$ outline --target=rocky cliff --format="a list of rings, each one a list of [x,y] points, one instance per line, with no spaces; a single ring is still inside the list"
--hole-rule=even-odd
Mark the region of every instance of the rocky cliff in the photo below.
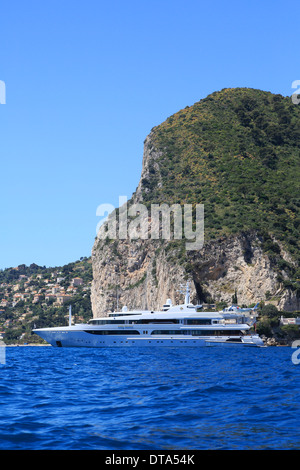
[[[113,236],[108,228],[110,220],[116,220],[115,228],[119,229],[121,208],[117,209],[100,229],[92,251],[93,278],[91,298],[94,318],[121,307],[159,309],[169,297],[174,303],[183,299],[179,286],[187,279],[192,280],[192,302],[224,302],[231,304],[233,296],[237,295],[239,304],[251,304],[262,300],[274,303],[279,309],[289,311],[300,310],[299,257],[299,201],[300,111],[289,99],[258,90],[240,89],[225,89],[176,114],[152,130],[145,141],[141,179],[127,207],[128,215],[133,204],[143,203],[148,213],[137,212],[140,220],[139,231],[144,220],[146,224],[144,236],[135,238]],[[204,204],[205,216],[204,245],[196,250],[186,250],[185,239],[150,239],[150,229],[154,222],[149,212],[151,204]],[[130,216],[127,225],[135,218]]]

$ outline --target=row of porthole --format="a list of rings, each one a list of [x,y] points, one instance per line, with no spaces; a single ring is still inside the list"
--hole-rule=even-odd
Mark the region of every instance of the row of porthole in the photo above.
[[[164,341],[158,341],[157,339],[156,343],[164,343]],[[180,343],[187,343],[187,341],[180,341]],[[148,341],[148,343],[151,343],[156,341]],[[174,343],[171,339],[170,343]],[[196,343],[195,339],[194,341],[191,342]],[[134,339],[132,342],[133,343],[135,343]],[[123,343],[123,341],[120,341],[120,343]],[[115,344],[118,342],[114,341]],[[124,342],[127,343],[128,343],[128,341]]]
[[[104,341],[99,341],[98,345],[99,344],[106,344],[106,342]],[[86,343],[88,342],[81,340],[77,340],[77,342]],[[161,341],[157,340],[156,343],[164,343],[164,341],[160,340]],[[187,343],[187,341],[185,340],[181,340],[180,343]],[[149,343],[156,342],[151,340],[147,342]],[[112,342],[115,344],[117,344],[117,341]],[[128,341],[125,341],[125,344],[128,344]],[[171,340],[170,343],[173,343],[173,340]],[[132,342],[133,343],[135,343],[134,339]],[[196,343],[195,339],[193,342],[194,343]],[[120,341],[120,343],[123,343],[123,341]],[[88,343],[91,344],[90,340]]]

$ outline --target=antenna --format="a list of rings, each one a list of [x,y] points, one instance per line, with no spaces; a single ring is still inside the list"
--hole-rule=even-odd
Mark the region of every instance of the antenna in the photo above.
[[[190,303],[190,287],[191,281],[188,280],[186,284],[187,285],[182,284],[180,285],[181,289],[178,290],[178,292],[185,295],[185,303],[186,305]]]
[[[148,310],[147,294],[148,288],[148,271],[147,269],[146,276],[146,282],[145,297],[145,310]]]

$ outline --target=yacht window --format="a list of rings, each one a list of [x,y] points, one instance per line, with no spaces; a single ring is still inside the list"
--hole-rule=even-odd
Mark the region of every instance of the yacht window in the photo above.
[[[125,320],[110,320],[112,319],[105,320],[101,320],[95,319],[97,320],[91,320],[90,319],[89,324],[97,325],[114,324],[123,324],[127,321]]]
[[[97,335],[128,335],[126,336],[133,335],[139,335],[140,333],[139,331],[133,330],[84,330],[86,334],[87,333]]]
[[[187,319],[186,322],[187,325],[209,325],[211,324],[211,320],[209,319]]]
[[[168,324],[176,324],[180,323],[180,320],[178,319],[155,318],[151,319],[147,319],[133,320],[134,323],[143,324],[147,324],[151,323],[152,324],[161,324],[159,323]]]
[[[151,333],[151,335],[167,335],[186,334],[183,331],[179,330],[153,330]]]
[[[186,334],[194,336],[239,336],[243,334],[241,331],[237,330],[212,330],[206,329],[208,330],[186,330]]]

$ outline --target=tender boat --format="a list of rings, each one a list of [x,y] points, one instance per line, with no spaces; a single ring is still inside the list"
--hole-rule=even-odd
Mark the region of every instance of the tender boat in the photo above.
[[[33,331],[54,347],[92,347],[96,348],[107,347],[151,347],[155,346],[184,347],[213,346],[253,346],[260,347],[265,345],[257,333],[250,333],[251,324],[247,323],[245,315],[234,312],[201,312],[201,306],[191,304],[189,300],[189,287],[187,284],[184,304],[173,306],[169,298],[161,311],[128,311],[126,306],[121,311],[111,313],[107,316],[91,319],[87,324],[71,324],[71,308],[69,315],[69,326],[35,329]]]

